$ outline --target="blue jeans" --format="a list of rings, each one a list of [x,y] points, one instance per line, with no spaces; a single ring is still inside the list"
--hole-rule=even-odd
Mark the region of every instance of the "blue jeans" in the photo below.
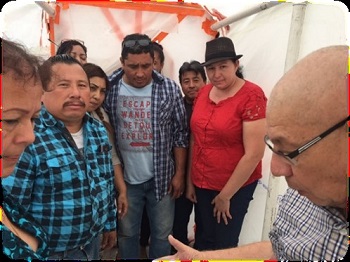
[[[171,247],[167,238],[172,231],[174,215],[175,200],[169,195],[164,196],[159,202],[156,201],[154,189],[154,179],[152,179],[139,185],[133,185],[126,183],[127,188],[128,206],[128,211],[125,217],[118,221],[118,256],[122,259],[139,259],[139,241],[142,215],[144,206],[146,206],[148,217],[149,215],[150,229],[151,233],[149,251],[149,259],[155,259],[170,254]]]
[[[97,236],[88,244],[71,250],[60,252],[55,253],[50,255],[48,258],[49,262],[51,260],[70,260],[75,261],[100,260],[99,251],[100,253],[100,238],[101,237]]]

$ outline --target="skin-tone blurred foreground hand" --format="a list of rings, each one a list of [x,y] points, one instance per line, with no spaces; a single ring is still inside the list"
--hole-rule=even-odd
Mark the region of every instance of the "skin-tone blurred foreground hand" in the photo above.
[[[152,261],[155,262],[165,260],[188,260],[215,259],[227,259],[231,258],[250,259],[257,259],[262,260],[267,258],[275,260],[275,256],[272,250],[272,246],[270,241],[264,241],[250,244],[236,248],[232,248],[219,250],[199,251],[192,248],[175,239],[172,235],[168,235],[168,239],[171,245],[177,250],[177,254],[162,257]]]
[[[165,256],[153,261],[167,260],[184,259],[188,259],[199,258],[201,254],[200,252],[194,249],[189,246],[184,244],[178,240],[176,239],[171,235],[170,236],[169,234],[168,239],[170,243],[177,251],[177,253],[173,255]]]

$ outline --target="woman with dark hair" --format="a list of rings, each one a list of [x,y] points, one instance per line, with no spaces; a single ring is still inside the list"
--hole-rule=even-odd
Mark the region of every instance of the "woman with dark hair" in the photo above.
[[[118,211],[118,216],[120,219],[124,217],[127,211],[128,207],[128,203],[126,193],[126,187],[123,176],[123,172],[121,163],[118,156],[114,141],[114,130],[109,121],[109,117],[101,106],[104,101],[106,93],[109,87],[109,81],[107,76],[103,69],[97,65],[92,63],[87,63],[83,65],[83,67],[89,79],[90,85],[90,102],[88,106],[88,112],[96,119],[102,122],[106,128],[108,132],[109,138],[113,148],[112,151],[112,162],[114,167],[115,185],[118,191],[117,203]]]
[[[1,179],[14,179],[11,175],[20,156],[25,148],[34,141],[35,137],[33,130],[33,120],[39,116],[41,107],[42,85],[38,73],[39,61],[37,57],[28,53],[22,45],[11,41],[2,39],[2,94],[3,96],[1,128],[2,126],[2,139],[3,145],[1,154],[2,170]],[[27,211],[14,200],[12,195],[4,191],[3,194],[3,200],[0,212],[1,222],[3,253],[10,258],[15,260],[24,259],[24,260],[43,259],[47,258],[47,236],[45,232],[42,228]]]
[[[67,54],[73,57],[78,60],[81,64],[86,64],[87,62],[87,49],[83,41],[75,39],[69,39],[67,40],[62,40],[60,46],[59,44],[58,48],[56,52],[56,55],[61,54]]]
[[[237,246],[244,219],[259,179],[262,177],[262,159],[265,147],[263,138],[266,133],[265,124],[265,112],[267,99],[261,87],[254,83],[242,78],[239,59],[243,56],[236,54],[232,39],[225,37],[220,37],[206,42],[205,62],[201,64],[205,67],[207,76],[210,83],[201,88],[195,100],[190,124],[191,132],[189,151],[189,164],[186,197],[195,203],[195,221],[196,227],[194,247],[199,250],[215,250]]]

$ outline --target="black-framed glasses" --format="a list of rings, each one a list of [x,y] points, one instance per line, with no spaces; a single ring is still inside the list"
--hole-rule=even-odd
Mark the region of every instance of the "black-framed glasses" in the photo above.
[[[126,48],[131,48],[135,46],[136,45],[142,46],[146,47],[144,46],[149,46],[151,43],[151,41],[147,39],[141,39],[139,40],[127,40],[123,42],[122,47],[123,48],[128,47]]]
[[[273,153],[274,153],[285,158],[286,159],[294,165],[296,164],[296,162],[294,158],[317,143],[337,129],[344,125],[345,125],[346,122],[350,120],[350,115],[341,121],[322,133],[311,140],[302,146],[295,150],[289,153],[285,153],[274,149],[274,145],[270,139],[266,134],[264,138],[265,143]]]

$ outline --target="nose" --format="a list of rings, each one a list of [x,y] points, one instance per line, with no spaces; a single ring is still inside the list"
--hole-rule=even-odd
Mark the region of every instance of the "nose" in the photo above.
[[[72,97],[77,97],[79,98],[81,94],[80,95],[80,90],[78,86],[76,85],[72,85],[71,96]]]
[[[195,88],[195,86],[194,81],[190,80],[189,85],[190,90],[191,89]]]
[[[15,143],[20,144],[24,144],[25,146],[25,147],[34,142],[35,138],[34,131],[33,132],[34,127],[34,123],[29,119],[25,121],[17,131],[16,136]]]
[[[214,68],[213,71],[213,77],[216,78],[220,76],[220,70],[218,68]]]
[[[291,164],[288,163],[286,159],[282,159],[284,158],[273,153],[271,161],[271,174],[277,177],[284,176],[291,176],[292,174]]]
[[[136,72],[136,76],[139,77],[143,77],[144,75],[144,70],[140,67],[139,66]]]
[[[99,100],[100,96],[100,92],[94,91],[95,92],[91,92],[92,99],[93,98],[97,100]]]
[[[79,62],[80,64],[84,64],[84,62],[80,57],[76,57],[76,58]]]

